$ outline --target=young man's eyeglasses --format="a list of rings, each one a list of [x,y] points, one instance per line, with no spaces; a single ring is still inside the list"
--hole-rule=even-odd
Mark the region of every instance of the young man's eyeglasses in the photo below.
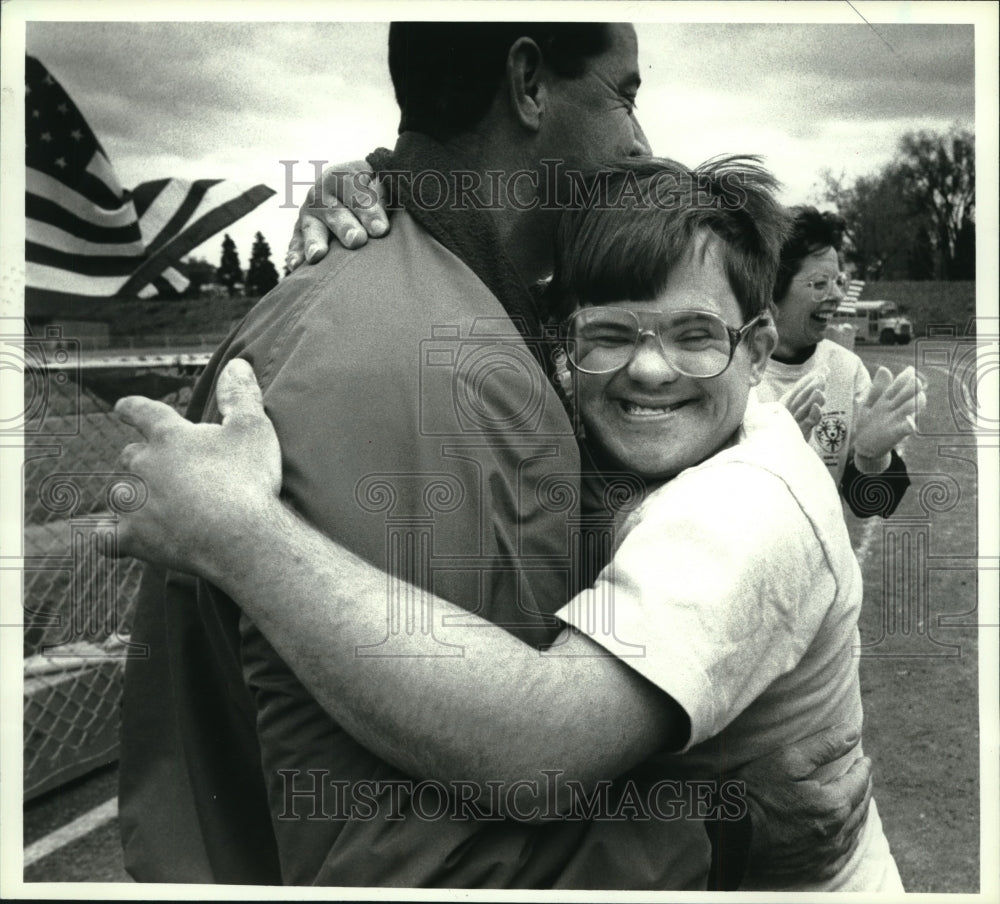
[[[701,311],[682,311],[664,315],[659,312],[643,312],[644,317],[656,317],[656,330],[644,328],[637,314],[629,309],[608,307],[591,307],[578,310],[568,320],[566,326],[566,350],[568,361],[575,369],[588,374],[604,374],[618,370],[628,365],[644,338],[656,339],[663,356],[674,369],[687,376],[701,378],[716,377],[727,369],[739,344],[765,313],[759,314],[739,329],[731,327],[715,314]]]
[[[836,292],[841,298],[846,294],[850,281],[846,273],[840,273],[835,276],[826,275],[813,277],[807,280],[802,281],[804,285],[808,287],[812,295],[811,300],[815,303],[819,303],[833,297]]]

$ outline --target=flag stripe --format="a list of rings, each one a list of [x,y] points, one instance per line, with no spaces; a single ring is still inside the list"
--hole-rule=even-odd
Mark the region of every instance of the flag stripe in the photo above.
[[[25,242],[25,259],[30,262],[100,277],[107,276],[127,277],[135,270],[136,264],[143,258],[134,256],[75,254],[29,241]]]
[[[87,173],[100,181],[119,203],[124,196],[124,192],[108,159],[102,152],[98,151],[91,159],[85,171]]]
[[[81,239],[98,244],[121,244],[142,240],[138,222],[133,221],[119,226],[102,227],[76,216],[67,210],[56,201],[31,193],[27,193],[25,206],[27,219],[37,221],[62,230]]]
[[[154,252],[167,241],[180,232],[192,218],[210,187],[220,180],[198,180],[192,184],[181,183],[177,180],[171,180],[171,185],[161,192],[142,219],[141,224],[149,251]],[[165,207],[169,200],[170,208]]]
[[[91,204],[96,206],[99,210],[116,211],[122,207],[122,195],[115,195],[102,180],[92,173],[84,171],[78,174],[72,186],[72,191]]]
[[[141,218],[159,194],[173,180],[165,178],[143,183],[136,187],[131,194],[137,215]]]
[[[199,212],[202,208],[204,200],[210,189],[219,184],[221,180],[197,180],[189,190],[187,196],[182,204],[155,238],[148,245],[150,252],[156,252],[167,241],[179,233],[190,223],[196,221]]]
[[[151,286],[157,295],[169,295],[172,287],[168,281],[161,275],[156,278],[151,285]]]
[[[26,219],[26,240],[74,254],[96,255],[129,256],[140,259],[144,252],[144,246],[138,235],[138,228],[130,228],[129,232],[137,233],[134,241],[116,243],[107,240],[107,234],[99,234],[100,241],[91,241],[72,234],[56,226],[51,225],[38,218],[33,218]]]
[[[50,199],[68,210],[74,217],[101,228],[112,228],[126,226],[136,221],[134,207],[130,200],[122,200],[116,209],[95,208],[93,204],[61,182],[39,171],[30,168],[26,169],[26,191],[40,197]]]
[[[168,267],[163,271],[162,278],[178,292],[183,292],[190,284],[190,280],[173,267]]]
[[[215,180],[201,180],[206,190],[199,195],[189,191],[186,198],[198,203],[185,206],[186,220],[182,222],[180,216],[175,216],[166,206],[165,202],[168,197],[180,197],[180,191],[183,186],[171,186],[165,189],[150,206],[148,211],[142,218],[143,233],[151,250],[158,250],[163,243],[182,231],[181,226],[186,227],[197,222],[200,218],[221,205],[237,198],[246,190],[241,186]],[[149,237],[155,232],[156,239]]]
[[[187,197],[190,184],[177,179],[168,179],[152,200],[140,218],[140,227],[147,246],[160,236],[175,211],[184,201]]]
[[[29,287],[65,293],[76,296],[97,297],[114,297],[125,280],[120,276],[90,276],[47,266],[28,260],[26,264],[26,276]]]

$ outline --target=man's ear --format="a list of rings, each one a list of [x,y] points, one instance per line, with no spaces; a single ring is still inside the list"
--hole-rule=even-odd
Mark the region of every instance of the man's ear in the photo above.
[[[773,312],[770,312],[753,328],[749,342],[749,349],[751,357],[751,381],[754,386],[758,385],[763,378],[770,357],[778,342],[778,334],[774,324]]]
[[[545,87],[542,80],[543,64],[542,52],[534,40],[523,36],[513,43],[508,53],[506,69],[506,83],[511,111],[520,124],[531,131],[536,131],[540,128],[545,99]]]

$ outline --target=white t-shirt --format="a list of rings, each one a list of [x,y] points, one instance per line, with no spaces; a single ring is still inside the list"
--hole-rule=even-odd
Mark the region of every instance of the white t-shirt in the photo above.
[[[815,370],[826,370],[826,402],[822,409],[821,420],[813,430],[809,440],[811,446],[826,465],[838,486],[843,476],[848,454],[853,447],[853,431],[856,412],[867,396],[871,385],[871,378],[862,360],[851,351],[829,340],[821,340],[811,358],[800,364],[786,364],[773,359],[769,360],[763,381],[757,389],[760,402],[778,402],[799,380]]]
[[[691,738],[681,755],[663,755],[663,769],[671,778],[711,778],[843,721],[860,730],[862,715],[856,648],[863,584],[844,522],[839,497],[822,464],[803,441],[798,427],[782,405],[757,403],[753,394],[735,443],[656,489],[622,524],[614,557],[591,588],[574,598],[557,614],[677,700],[691,720]],[[843,871],[832,881],[806,887],[827,890],[903,890],[873,803],[858,849]],[[828,768],[843,773],[849,764]]]

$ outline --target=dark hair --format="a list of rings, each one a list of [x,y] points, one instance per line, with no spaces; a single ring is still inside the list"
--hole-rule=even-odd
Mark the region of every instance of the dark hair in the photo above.
[[[779,266],[774,289],[774,302],[780,302],[788,292],[791,281],[799,271],[805,258],[812,254],[831,248],[840,253],[845,225],[844,219],[835,213],[819,211],[814,207],[804,205],[790,208],[789,213],[792,217],[792,231],[781,249]]]
[[[654,158],[631,159],[590,177],[588,203],[562,212],[556,231],[555,270],[549,295],[557,315],[566,316],[577,306],[628,300],[653,300],[665,287],[670,270],[689,250],[697,232],[710,229],[723,243],[725,272],[746,321],[769,308],[780,248],[790,226],[787,213],[774,197],[778,182],[754,157],[727,156],[712,159],[692,170],[670,160]]]
[[[441,141],[474,127],[487,113],[501,84],[510,47],[521,37],[532,38],[540,48],[545,64],[561,77],[574,78],[583,74],[588,59],[607,50],[612,42],[606,23],[474,22],[426,22],[392,22],[389,33],[389,68],[401,117],[399,131],[420,131]]]

